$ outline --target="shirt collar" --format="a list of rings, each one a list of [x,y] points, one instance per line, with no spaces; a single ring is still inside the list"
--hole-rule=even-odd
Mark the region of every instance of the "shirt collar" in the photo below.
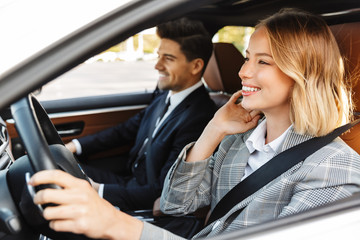
[[[254,130],[246,141],[245,143],[251,155],[255,150],[259,151],[263,151],[265,144],[265,136],[267,128],[266,127],[266,119],[263,120]],[[286,130],[280,136],[271,142],[267,144],[266,145],[270,147],[274,153],[275,152],[276,152],[283,143],[287,134],[290,129],[292,125]]]
[[[177,93],[173,94],[172,91],[169,91],[166,101],[167,101],[168,98],[170,98],[170,106],[173,108],[177,106],[179,104],[190,94],[198,88],[202,86],[203,85],[202,81],[200,81],[190,87]]]

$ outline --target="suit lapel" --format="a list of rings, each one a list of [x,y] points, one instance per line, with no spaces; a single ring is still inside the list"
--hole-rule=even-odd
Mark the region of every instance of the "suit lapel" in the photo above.
[[[151,136],[153,133],[156,127],[156,122],[158,118],[161,111],[163,110],[166,98],[168,94],[164,94],[159,100],[159,102],[155,108],[154,109],[154,114],[151,115],[150,124],[148,126],[149,132],[148,132],[147,136]]]
[[[190,106],[193,101],[197,101],[197,99],[200,99],[204,97],[208,97],[203,93],[207,94],[206,89],[203,87],[205,86],[202,86],[200,87],[191,93],[177,106],[165,120],[159,127],[159,128],[154,137],[155,138],[157,137],[162,130],[167,124],[167,123],[171,121],[185,111]],[[164,101],[165,103],[165,98]]]

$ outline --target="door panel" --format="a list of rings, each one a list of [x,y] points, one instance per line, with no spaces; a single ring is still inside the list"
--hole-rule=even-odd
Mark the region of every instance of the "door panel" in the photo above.
[[[152,93],[138,93],[136,94],[119,94],[71,99],[54,100],[41,102],[55,126],[59,131],[65,144],[73,139],[85,136],[102,130],[125,121],[146,107],[150,102],[152,98]],[[12,140],[13,152],[15,159],[24,154],[24,150],[21,141],[18,136],[12,119],[7,119],[8,130]],[[131,147],[131,142],[129,145],[121,148],[114,149],[92,156],[92,159],[97,158],[102,158],[121,154],[127,151]]]

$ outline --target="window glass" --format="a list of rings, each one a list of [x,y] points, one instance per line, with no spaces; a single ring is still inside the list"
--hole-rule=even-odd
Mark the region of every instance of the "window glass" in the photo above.
[[[47,84],[42,88],[41,93],[37,96],[41,100],[48,100],[68,98],[73,98],[86,96],[105,95],[118,93],[139,92],[146,92],[155,90],[158,74],[154,68],[157,57],[157,48],[160,41],[155,33],[155,29],[153,28],[141,32],[99,54],[89,59],[75,68]]]
[[[103,15],[130,2],[130,0],[107,0],[105,1],[97,0],[11,0],[0,0],[0,26],[1,38],[0,51],[1,55],[0,60],[0,75],[12,67],[65,36],[98,18]],[[133,0],[134,4],[137,1]],[[86,6],[86,11],[83,10]]]
[[[213,42],[221,42],[232,43],[245,57],[245,53],[249,40],[249,39],[255,28],[251,27],[231,26],[226,26],[221,29],[215,34],[213,38]]]
[[[155,33],[155,28],[151,28],[143,31],[116,45],[104,52],[89,59],[82,64],[52,81],[43,87],[38,97],[41,100],[48,100],[89,96],[114,94],[118,93],[141,92],[151,92],[155,89],[158,77],[158,74],[154,67],[157,59],[157,50],[160,40]],[[213,38],[213,42],[226,42],[233,43],[243,55],[247,46],[249,37],[253,31],[254,28],[233,26],[228,26],[219,30]]]

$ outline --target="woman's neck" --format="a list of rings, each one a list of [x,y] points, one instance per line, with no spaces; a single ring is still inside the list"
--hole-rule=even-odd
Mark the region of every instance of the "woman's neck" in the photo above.
[[[288,116],[287,118],[281,117],[270,117],[266,116],[266,124],[267,130],[265,140],[265,144],[267,144],[271,142],[280,136],[290,127],[291,123],[290,119]]]

